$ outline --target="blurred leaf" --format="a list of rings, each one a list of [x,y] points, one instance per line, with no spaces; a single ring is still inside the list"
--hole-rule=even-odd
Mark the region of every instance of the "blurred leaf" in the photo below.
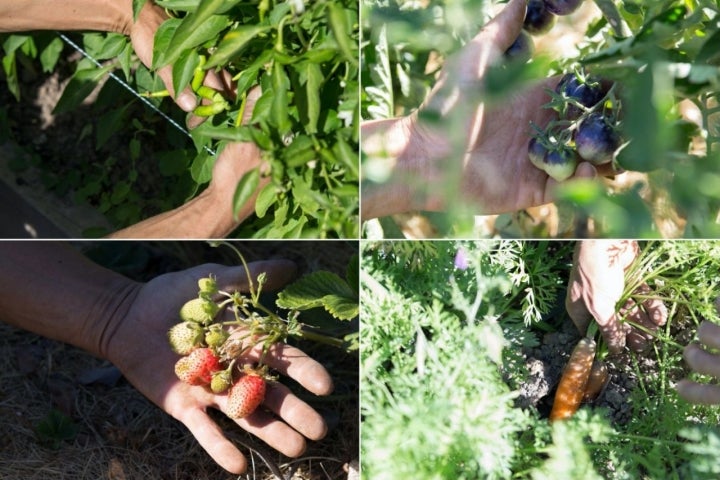
[[[616,36],[620,37],[624,37],[626,36],[622,18],[615,4],[612,0],[594,0],[595,3],[602,12],[604,17],[615,31]]]
[[[147,0],[132,0],[133,14],[133,18],[136,23],[139,15],[139,14],[143,7],[147,2]]]
[[[47,416],[40,421],[36,427],[35,431],[40,441],[47,444],[54,449],[58,449],[62,441],[74,439],[81,428],[69,417],[58,410],[54,409],[49,412]]]

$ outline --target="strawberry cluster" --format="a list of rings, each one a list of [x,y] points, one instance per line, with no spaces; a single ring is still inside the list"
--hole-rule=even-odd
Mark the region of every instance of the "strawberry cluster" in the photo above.
[[[251,414],[263,402],[268,378],[266,367],[253,368],[252,365],[238,365],[244,350],[238,350],[229,333],[222,324],[214,321],[224,304],[217,304],[213,297],[220,293],[213,276],[198,280],[199,296],[185,303],[180,310],[179,314],[182,321],[169,329],[168,338],[172,350],[182,357],[175,363],[175,373],[180,380],[190,385],[205,387],[218,394],[227,393],[227,401],[226,414],[233,418],[241,418]],[[226,294],[233,302],[244,300],[236,294]]]

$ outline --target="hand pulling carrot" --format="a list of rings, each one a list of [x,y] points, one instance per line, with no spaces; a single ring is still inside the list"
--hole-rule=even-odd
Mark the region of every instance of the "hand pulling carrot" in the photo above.
[[[583,399],[595,356],[596,344],[593,339],[585,337],[580,340],[574,349],[560,379],[552,409],[549,417],[550,421],[565,419],[573,415],[579,407]]]

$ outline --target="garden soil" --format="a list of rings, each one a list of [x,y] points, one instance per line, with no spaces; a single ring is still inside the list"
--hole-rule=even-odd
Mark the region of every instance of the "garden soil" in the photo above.
[[[112,365],[71,346],[34,335],[0,323],[0,432],[0,478],[7,480],[77,479],[140,480],[224,480],[238,479],[217,466],[182,424],[160,410],[130,385]],[[210,411],[232,441],[264,452],[287,479],[304,480],[345,479],[354,474],[359,453],[358,356],[343,353],[330,347],[302,344],[302,348],[328,368],[335,382],[335,392],[325,399],[306,394],[290,381],[284,383],[326,417],[330,428],[326,438],[318,442],[309,441],[306,453],[298,459],[289,459],[272,450],[259,440],[243,431],[218,412]],[[138,281],[145,281],[160,274],[207,262],[238,264],[237,258],[226,248],[212,248],[203,242],[154,242],[84,242],[79,245],[89,256]],[[354,242],[323,242],[321,255],[315,242],[248,242],[237,244],[248,260],[287,258],[297,262],[300,273],[318,269],[328,270],[344,276],[347,263],[358,250]],[[240,447],[249,460],[248,474],[239,478],[267,480],[276,478],[260,457]],[[40,425],[53,419],[50,437],[42,435]]]
[[[156,129],[156,133],[139,135],[135,128],[122,128],[115,131],[100,149],[96,148],[96,132],[99,119],[112,108],[129,105],[136,117],[155,116],[148,107],[138,103],[117,84],[117,103],[114,107],[93,105],[106,81],[102,81],[80,106],[69,112],[55,114],[53,111],[73,73],[80,54],[66,46],[53,72],[45,74],[37,61],[17,61],[21,96],[19,101],[9,92],[4,76],[0,71],[0,179],[44,218],[40,222],[50,222],[56,229],[54,237],[84,238],[101,236],[126,225],[115,225],[98,209],[100,192],[84,201],[78,200],[72,185],[81,174],[86,178],[105,169],[105,176],[116,182],[127,180],[131,171],[143,180],[133,183],[134,192],[147,200],[144,205],[143,219],[161,212],[152,204],[153,194],[157,194],[157,182],[167,181],[157,171],[157,161],[132,162],[128,146],[133,138],[142,138],[140,158],[152,158],[152,152],[169,148],[163,141],[163,129],[174,129],[158,116],[156,125],[147,127]],[[10,236],[0,231],[1,238]],[[18,203],[20,209],[26,208]]]

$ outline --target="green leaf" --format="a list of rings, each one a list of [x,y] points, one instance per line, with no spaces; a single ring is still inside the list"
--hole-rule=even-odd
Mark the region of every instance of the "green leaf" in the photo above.
[[[231,59],[239,54],[251,40],[260,34],[269,30],[271,27],[256,25],[245,25],[232,30],[225,35],[216,49],[208,60],[204,68],[207,69],[226,65]]]
[[[49,73],[53,71],[62,51],[64,47],[64,42],[58,37],[56,37],[50,41],[40,54],[40,60],[44,73]]]
[[[184,90],[189,85],[194,73],[195,69],[199,65],[200,59],[199,55],[195,49],[189,49],[181,54],[177,60],[172,66],[172,75],[173,89],[176,95]]]
[[[348,320],[357,316],[359,311],[358,298],[351,287],[341,278],[334,273],[323,271],[318,271],[305,276],[287,287],[278,294],[277,305],[282,308],[294,310],[306,310],[323,306],[330,314],[339,319]]]
[[[2,60],[4,72],[8,90],[12,93],[16,100],[19,101],[21,97],[17,73],[17,68],[15,60],[15,53],[14,51],[5,55]]]
[[[147,0],[132,0],[133,12],[133,18],[136,23],[138,18],[140,12],[145,4],[146,4]]]
[[[233,198],[233,214],[236,219],[241,209],[246,205],[257,189],[260,178],[260,172],[259,168],[255,168],[244,174],[238,183]]]
[[[65,440],[72,440],[79,433],[80,428],[72,419],[58,410],[54,409],[49,412],[47,416],[38,423],[35,430],[39,440],[50,445],[50,447],[56,449],[60,447],[60,443]]]
[[[267,212],[270,206],[276,203],[277,198],[277,194],[276,187],[273,183],[269,183],[261,189],[256,200],[255,207],[255,212],[258,218],[263,218]]]
[[[320,114],[321,101],[320,94],[320,89],[324,79],[322,71],[318,64],[309,62],[303,62],[293,66],[298,71],[300,83],[305,85],[304,94],[305,105],[303,122],[307,133],[312,134],[317,133],[317,125]]]
[[[80,105],[95,88],[100,80],[113,68],[113,65],[109,65],[102,68],[94,69],[84,69],[76,71],[66,86],[53,111],[56,114],[71,111]]]
[[[190,168],[191,176],[196,183],[201,184],[209,182],[212,177],[212,170],[215,160],[216,159],[204,150],[201,150],[195,158]]]
[[[153,61],[154,67],[158,68],[174,62],[184,50],[195,47],[214,38],[228,25],[229,21],[228,17],[215,15],[219,9],[228,7],[237,3],[240,0],[202,0],[196,10],[185,17],[175,31],[167,50],[158,52],[160,57]]]

